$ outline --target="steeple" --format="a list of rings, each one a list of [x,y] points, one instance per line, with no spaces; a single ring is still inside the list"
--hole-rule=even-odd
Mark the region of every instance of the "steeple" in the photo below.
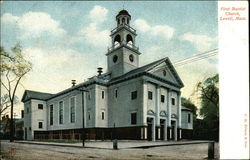
[[[130,25],[131,15],[125,10],[121,10],[116,17],[117,27],[112,30],[111,33],[112,46],[108,49],[107,57],[108,61],[108,71],[111,72],[111,77],[113,78],[119,76],[128,72],[138,67],[139,65],[139,56],[141,53],[139,52],[139,48],[135,46],[136,30],[131,27]]]

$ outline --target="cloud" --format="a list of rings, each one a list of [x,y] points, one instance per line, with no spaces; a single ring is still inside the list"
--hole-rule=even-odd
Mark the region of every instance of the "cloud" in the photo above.
[[[28,47],[30,48],[24,48],[23,53],[24,51],[25,58],[32,62],[33,66],[32,71],[28,75],[24,86],[28,86],[30,89],[35,88],[39,91],[53,92],[51,93],[57,92],[70,86],[70,80],[75,79],[82,82],[84,77],[90,77],[90,75],[93,75],[93,70],[87,68],[96,68],[96,64],[91,62],[87,60],[94,53],[81,53],[75,50],[71,49],[63,48],[65,49],[59,48],[55,48],[51,50],[42,48]]]
[[[105,8],[101,6],[94,6],[90,11],[88,16],[91,20],[91,22],[87,25],[81,29],[80,29],[79,33],[80,37],[78,39],[83,41],[94,46],[108,46],[110,39],[109,37],[110,31],[104,29],[100,29],[100,25],[105,21],[108,13],[108,10]]]
[[[109,38],[110,31],[106,30],[99,30],[98,31],[97,26],[98,28],[97,23],[90,23],[89,25],[81,29],[79,32],[80,35],[83,36],[85,42],[86,42],[92,45],[97,46],[107,46],[110,39]]]
[[[60,22],[53,19],[49,14],[42,12],[28,12],[19,17],[17,16],[13,16],[12,14],[8,13],[3,14],[2,17],[2,21],[5,22],[9,22],[13,23],[15,22],[18,27],[22,30],[24,34],[23,35],[24,37],[29,36],[35,37],[40,36],[43,32],[47,32],[54,35],[59,35],[64,34],[67,32],[65,30],[60,27]]]
[[[136,28],[141,32],[148,32],[152,35],[157,36],[162,36],[164,39],[169,40],[173,37],[175,30],[175,29],[167,25],[158,25],[152,26],[148,24],[146,20],[142,19],[136,19],[134,22]]]
[[[101,23],[101,22],[105,21],[107,17],[108,11],[107,9],[101,6],[95,5],[97,6],[92,7],[94,8],[89,12],[89,18],[93,21]]]
[[[18,21],[19,17],[15,16],[13,16],[13,15],[9,13],[6,13],[2,15],[1,20],[3,22],[7,22],[16,23]]]
[[[184,41],[188,41],[194,44],[198,51],[202,52],[205,51],[209,50],[213,42],[215,42],[217,38],[213,38],[206,35],[192,34],[194,33],[188,32],[179,37],[179,39]]]

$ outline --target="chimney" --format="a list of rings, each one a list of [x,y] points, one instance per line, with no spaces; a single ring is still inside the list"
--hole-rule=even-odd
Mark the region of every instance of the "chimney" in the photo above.
[[[98,76],[100,76],[103,71],[102,70],[103,68],[102,67],[98,67],[97,70],[98,70],[97,73],[98,71]]]
[[[76,84],[76,80],[72,80],[72,86],[73,88]]]

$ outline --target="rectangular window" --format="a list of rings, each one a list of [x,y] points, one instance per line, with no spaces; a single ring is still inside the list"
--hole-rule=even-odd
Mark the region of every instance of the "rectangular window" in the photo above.
[[[165,96],[163,95],[161,95],[161,102],[164,103],[165,101]]]
[[[119,97],[118,96],[118,91],[119,90],[115,89],[115,98]]]
[[[191,116],[192,115],[188,114],[188,123],[191,123]]]
[[[148,99],[152,100],[153,98],[153,93],[150,91],[148,91]]]
[[[136,113],[131,113],[131,124],[136,124],[137,123],[136,119],[137,121],[137,117]]]
[[[39,128],[43,128],[43,123],[41,122],[38,123]]]
[[[175,105],[175,98],[171,98],[172,104],[173,105]]]
[[[102,119],[103,121],[105,117],[104,116],[104,112],[102,112]]]
[[[27,106],[27,113],[29,113],[29,108]]]
[[[53,105],[50,105],[50,125],[53,125]]]
[[[59,104],[59,124],[63,124],[63,101],[60,101]]]
[[[104,91],[102,91],[102,99],[104,99],[105,98]]]
[[[91,119],[90,112],[88,112],[88,119],[90,120]]]
[[[75,122],[75,97],[71,97],[70,100],[70,122],[73,123]]]
[[[38,104],[38,109],[39,109],[43,110],[43,104]]]
[[[137,91],[133,91],[132,93],[131,91],[131,98],[132,100],[137,98]]]
[[[24,118],[24,110],[21,110],[21,118]]]

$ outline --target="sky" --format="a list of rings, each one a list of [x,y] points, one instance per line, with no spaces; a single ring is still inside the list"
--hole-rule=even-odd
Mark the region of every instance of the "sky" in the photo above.
[[[24,56],[33,63],[33,68],[22,80],[21,84],[18,89],[17,96],[21,99],[25,89],[51,93],[56,93],[65,89],[71,87],[71,80],[75,79],[78,84],[92,76],[97,74],[97,67],[103,67],[105,72],[107,68],[107,61],[106,57],[107,49],[111,44],[110,31],[116,27],[115,17],[121,9],[125,9],[131,14],[131,27],[137,30],[136,45],[142,54],[140,56],[140,66],[165,57],[169,57],[172,63],[213,49],[218,48],[218,43],[217,2],[211,1],[204,2],[186,1],[179,2],[177,1],[159,1],[155,2],[145,1],[92,1],[69,1],[65,2],[59,1],[23,1],[19,2],[9,1],[1,2],[1,44],[8,52],[15,44],[19,43],[23,48]],[[186,98],[191,98],[198,106],[197,97],[192,94],[196,83],[218,72],[218,57],[215,56],[210,58],[184,65],[176,67],[177,71],[185,86],[182,90],[182,96]],[[19,103],[15,111],[18,116],[20,116],[20,111],[23,107],[23,103]]]

